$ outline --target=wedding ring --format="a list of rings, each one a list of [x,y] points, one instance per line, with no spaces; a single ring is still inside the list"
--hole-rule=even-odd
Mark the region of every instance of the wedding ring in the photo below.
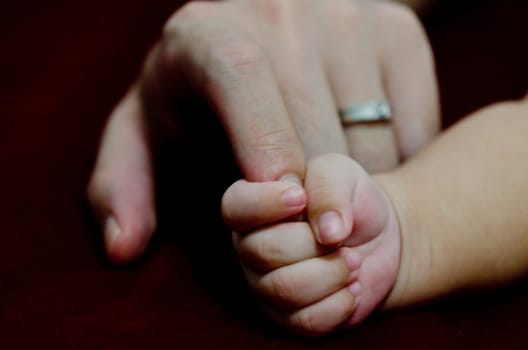
[[[387,122],[391,120],[392,116],[392,112],[390,106],[384,102],[369,102],[352,105],[338,111],[339,116],[343,124],[371,123],[382,122]]]

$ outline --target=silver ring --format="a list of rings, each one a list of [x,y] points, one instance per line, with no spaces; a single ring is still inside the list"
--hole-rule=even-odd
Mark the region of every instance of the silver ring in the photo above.
[[[380,122],[389,122],[392,118],[392,111],[389,105],[384,102],[368,102],[366,103],[356,104],[340,110],[338,112],[340,118],[343,124],[369,123]]]

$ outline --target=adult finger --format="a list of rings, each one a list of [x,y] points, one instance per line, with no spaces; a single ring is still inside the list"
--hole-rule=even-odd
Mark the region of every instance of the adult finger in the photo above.
[[[244,1],[249,11],[264,13],[261,25],[270,29],[268,35],[263,35],[261,39],[268,55],[284,102],[302,145],[307,159],[326,153],[348,153],[347,145],[341,125],[335,117],[336,108],[330,87],[328,83],[322,57],[320,42],[330,40],[322,30],[319,8],[320,4],[316,2],[308,4],[304,2],[294,1]]]
[[[312,226],[316,238],[321,244],[334,245],[341,243],[346,239],[348,245],[354,246],[359,243],[363,243],[379,234],[387,221],[388,215],[387,203],[382,192],[374,183],[358,163],[346,156],[335,154],[331,154],[314,158],[308,165],[305,187],[308,198],[307,217]]]
[[[104,228],[104,240],[109,258],[115,262],[127,262],[139,256],[147,246],[156,226],[153,183],[149,140],[139,97],[137,89],[133,88],[118,105],[112,113],[105,129],[95,167],[87,191],[88,198],[97,216]]]
[[[220,27],[225,24],[220,15],[217,21],[208,21],[218,8],[217,4],[193,2],[179,11],[167,25],[164,36],[152,51],[138,83],[139,88],[130,93],[116,109],[109,121],[103,140],[96,168],[88,190],[89,198],[106,228],[105,240],[111,258],[123,262],[134,258],[145,248],[155,226],[153,188],[148,139],[146,134],[144,110],[149,111],[149,119],[157,119],[167,126],[177,115],[180,119],[184,116],[171,108],[185,104],[191,86],[202,92],[219,111],[235,149],[235,154],[247,178],[267,180],[277,178],[286,173],[293,173],[302,178],[304,167],[302,150],[287,116],[281,106],[280,99],[269,80],[273,80],[266,68],[260,70],[258,62],[251,64],[251,53],[246,53],[243,41],[239,52],[237,48],[239,41],[228,41],[230,31]],[[264,99],[260,100],[259,85],[265,85]],[[217,28],[207,27],[202,20],[208,23],[218,23]],[[171,125],[181,130],[181,119]],[[257,82],[253,85],[253,77],[262,77]],[[253,87],[245,91],[245,82]],[[255,73],[245,74],[245,68]],[[178,35],[189,40],[179,40]],[[279,107],[267,109],[266,105]],[[203,29],[194,32],[196,26]],[[183,102],[175,105],[175,99]],[[188,33],[195,33],[199,38]],[[245,64],[247,57],[249,65]]]
[[[388,102],[381,73],[375,30],[376,14],[372,10],[370,4],[358,2],[346,1],[330,1],[326,6],[327,18],[332,19],[327,24],[329,32],[333,33],[336,41],[327,41],[326,44],[336,46],[332,48],[327,47],[325,58],[328,72],[328,77],[338,109],[344,109],[357,104],[376,102]],[[364,167],[368,172],[376,172],[393,168],[398,164],[399,158],[393,131],[390,123],[360,123],[352,125],[344,125],[348,143],[350,155]],[[337,121],[337,110],[334,115]]]
[[[198,92],[202,93],[217,113],[233,146],[235,155],[245,178],[251,181],[264,181],[277,180],[286,174],[294,174],[302,179],[304,172],[304,154],[281,95],[268,58],[262,47],[244,28],[233,27],[232,23],[242,23],[244,17],[237,16],[237,11],[230,2],[190,2],[168,21],[164,31],[163,48],[155,67],[176,76],[184,76]]]
[[[385,83],[387,95],[392,104],[393,112],[393,122],[400,158],[406,159],[423,147],[438,133],[440,126],[438,88],[432,53],[426,34],[419,20],[413,12],[405,7],[392,3],[372,3],[377,8],[384,21],[380,21],[380,31],[384,34],[380,39],[381,66],[383,67],[383,79]]]

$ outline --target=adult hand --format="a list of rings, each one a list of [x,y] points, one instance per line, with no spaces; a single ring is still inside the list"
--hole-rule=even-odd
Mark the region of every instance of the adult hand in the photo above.
[[[89,199],[104,226],[106,246],[111,259],[117,262],[126,262],[140,255],[147,245],[156,226],[149,131],[146,122],[153,120],[168,122],[181,133],[185,101],[190,94],[198,95],[212,107],[225,129],[242,172],[248,181],[270,181],[291,174],[303,179],[305,160],[323,153],[348,153],[371,172],[390,169],[427,143],[438,130],[438,106],[436,82],[431,52],[424,32],[413,12],[399,5],[387,2],[342,0],[326,1],[292,0],[234,0],[211,2],[190,2],[177,11],[166,24],[162,36],[149,55],[140,78],[112,113],[104,133],[101,148],[88,190]],[[393,108],[393,123],[342,127],[337,111],[350,105],[370,101],[387,101]]]

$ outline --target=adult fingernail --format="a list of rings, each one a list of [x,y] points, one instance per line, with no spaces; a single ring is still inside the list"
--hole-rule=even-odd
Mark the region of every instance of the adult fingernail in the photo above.
[[[335,211],[329,211],[320,215],[318,225],[318,231],[320,243],[325,244],[335,244],[339,243],[340,238],[344,230],[344,226],[343,221],[339,213]]]
[[[282,201],[284,206],[288,208],[294,208],[304,206],[306,201],[305,198],[305,194],[303,189],[299,186],[294,186],[290,188],[282,195]]]
[[[115,241],[121,233],[121,229],[114,217],[110,216],[111,217],[108,217],[105,223],[105,227],[104,232],[105,236],[108,246],[111,246]]]
[[[283,182],[296,184],[302,186],[302,181],[299,176],[298,176],[294,174],[287,174],[283,176],[282,176],[280,180],[280,182]]]
[[[303,208],[306,204],[306,195],[302,187],[303,183],[300,177],[294,174],[290,173],[285,175],[281,177],[280,182],[289,183],[297,185],[297,186],[291,188],[282,196],[283,205],[288,208],[295,209],[299,209]],[[304,220],[302,213],[300,213],[291,219],[295,221],[300,221]]]

